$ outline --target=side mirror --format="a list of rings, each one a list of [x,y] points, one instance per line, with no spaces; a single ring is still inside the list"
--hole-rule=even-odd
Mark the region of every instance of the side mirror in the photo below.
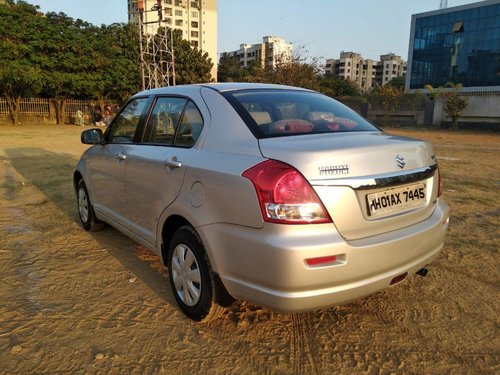
[[[101,129],[90,129],[83,131],[81,134],[81,143],[86,144],[93,145],[98,144],[102,144],[104,138],[103,133]]]

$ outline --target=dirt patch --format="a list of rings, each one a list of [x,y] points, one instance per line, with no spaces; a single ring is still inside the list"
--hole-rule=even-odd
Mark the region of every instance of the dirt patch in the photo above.
[[[280,374],[430,373],[435,374],[500,373],[500,350],[498,290],[500,285],[498,247],[500,236],[500,140],[499,136],[441,131],[412,131],[388,129],[392,133],[427,139],[433,143],[444,178],[444,195],[451,207],[452,218],[447,242],[441,256],[431,267],[428,278],[411,277],[405,282],[382,292],[347,305],[301,314],[282,314],[245,303],[233,305],[223,317],[208,325],[192,323],[176,308],[165,271],[156,257],[111,228],[95,234],[86,233],[78,223],[71,174],[78,157],[86,147],[79,142],[81,128],[73,126],[19,126],[0,126],[0,271],[2,275],[0,290],[0,374],[65,373]]]

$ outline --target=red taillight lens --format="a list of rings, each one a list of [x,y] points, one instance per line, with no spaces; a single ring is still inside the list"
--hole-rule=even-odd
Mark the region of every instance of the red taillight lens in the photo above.
[[[441,175],[440,170],[438,165],[437,169],[438,181],[438,191],[437,195],[439,198],[442,194],[443,190],[443,184]]]
[[[337,261],[337,257],[334,255],[332,256],[328,256],[315,258],[311,258],[305,259],[305,262],[307,266],[320,266],[329,265],[334,263]]]
[[[268,222],[290,224],[317,223],[323,223],[332,222],[327,212],[316,193],[306,179],[295,169],[289,165],[275,160],[267,160],[245,171],[242,175],[250,180],[253,184],[256,190],[264,220]]]

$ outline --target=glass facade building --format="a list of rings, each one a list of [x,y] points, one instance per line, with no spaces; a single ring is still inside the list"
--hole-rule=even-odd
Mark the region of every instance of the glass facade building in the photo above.
[[[430,12],[413,15],[410,39],[408,69],[406,83],[406,90],[422,89],[425,85],[429,84],[435,87],[443,86],[447,83],[462,84],[466,92],[468,88],[473,88],[477,91],[483,91],[500,90],[500,0],[488,0],[462,6]]]

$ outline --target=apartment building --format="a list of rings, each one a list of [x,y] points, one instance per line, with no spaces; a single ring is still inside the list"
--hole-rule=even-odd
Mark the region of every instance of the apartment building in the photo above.
[[[239,49],[235,51],[225,52],[221,53],[221,59],[226,58],[230,58],[237,59],[242,67],[248,67],[253,63],[257,61],[261,63],[263,66],[270,67],[274,67],[279,60],[283,61],[290,60],[292,56],[293,44],[286,41],[282,38],[274,36],[264,36],[261,43],[255,44],[241,44]]]
[[[360,54],[352,52],[341,52],[339,59],[326,59],[325,72],[331,74],[332,74],[336,77],[352,81],[359,87],[361,91],[368,91],[375,85],[378,69],[378,62],[373,60],[367,59],[365,60]]]
[[[389,82],[394,78],[401,77],[406,74],[406,62],[399,56],[392,53],[380,56],[380,67],[382,71],[382,86]]]
[[[384,85],[394,78],[402,76],[406,73],[406,63],[398,56],[392,53],[380,56],[380,61],[369,59],[364,59],[359,53],[342,51],[339,59],[327,59],[325,65],[325,73],[334,75],[336,77],[352,81],[358,86],[360,90],[364,92],[369,91],[377,85]]]
[[[139,3],[142,3],[144,8],[144,20],[148,25],[148,32],[154,33],[160,25],[176,29],[181,30],[183,39],[188,40],[193,47],[197,48],[203,52],[207,52],[213,64],[212,73],[212,77],[216,80],[217,72],[217,0],[128,0],[128,14],[129,22],[138,23],[138,18],[137,18]]]

